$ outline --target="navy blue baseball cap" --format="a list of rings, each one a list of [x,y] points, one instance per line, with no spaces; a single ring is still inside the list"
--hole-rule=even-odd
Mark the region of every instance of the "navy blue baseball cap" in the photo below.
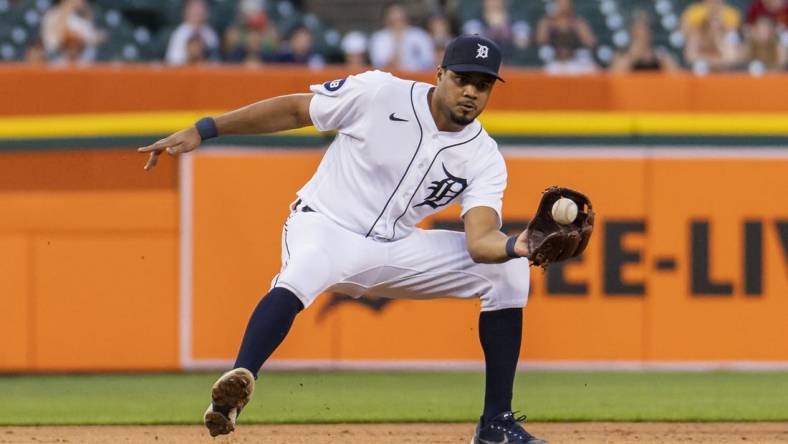
[[[503,82],[504,81],[498,74],[502,59],[500,49],[496,43],[484,37],[477,35],[462,35],[455,38],[449,42],[445,50],[444,56],[441,67],[460,73],[467,72],[477,72],[491,75]]]

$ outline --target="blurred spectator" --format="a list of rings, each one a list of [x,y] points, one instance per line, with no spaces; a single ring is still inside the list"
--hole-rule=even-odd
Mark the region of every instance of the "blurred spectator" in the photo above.
[[[43,45],[49,59],[56,63],[88,63],[95,59],[96,47],[104,39],[103,34],[94,27],[92,13],[88,3],[84,0],[61,0],[59,4],[51,8],[44,16],[41,30]]]
[[[323,67],[325,63],[321,55],[315,51],[313,45],[314,41],[312,32],[306,25],[297,25],[290,33],[290,37],[284,44],[281,50],[275,54],[272,61],[277,63],[296,64],[306,65],[313,69],[318,69]]]
[[[433,14],[428,21],[428,31],[432,39],[434,47],[434,60],[438,61],[442,60],[446,47],[453,36],[450,29],[450,24],[446,16],[439,14]]]
[[[374,67],[386,70],[392,70],[396,69],[411,71],[435,69],[434,46],[429,34],[423,30],[409,25],[408,17],[405,8],[398,2],[394,1],[386,4],[383,10],[383,18],[384,28],[374,33],[370,41],[370,59]]]
[[[519,20],[513,22],[509,15],[509,0],[484,0],[481,20],[469,20],[463,26],[463,34],[480,34],[496,42],[500,47],[505,59],[510,57],[515,51],[525,49],[529,43],[530,28],[526,21]]]
[[[764,17],[770,18],[779,26],[784,27],[788,27],[788,0],[754,0],[750,5],[747,12],[746,21],[747,25],[750,26],[754,25],[759,18]]]
[[[206,62],[208,59],[208,49],[206,44],[202,37],[199,33],[194,33],[188,38],[186,46],[186,59],[185,64],[190,65],[197,65]]]
[[[611,66],[611,71],[616,72],[645,71],[675,71],[679,68],[676,61],[665,48],[654,48],[653,43],[649,15],[644,11],[638,11],[634,16],[630,28],[630,43],[627,50],[616,55]]]
[[[596,38],[589,24],[582,18],[575,15],[572,0],[555,0],[552,7],[553,11],[541,19],[538,24],[536,34],[536,43],[541,47],[547,49],[541,52],[550,54],[544,69],[549,73],[556,74],[580,74],[594,72],[597,68],[592,58],[590,51],[596,44]]]
[[[686,38],[684,56],[687,62],[691,64],[695,73],[704,73],[709,70],[719,70],[733,67],[739,60],[741,42],[737,32],[739,21],[738,11],[725,4],[723,0],[706,0],[691,6],[684,12],[682,19],[682,25]]]
[[[188,62],[189,56],[188,50],[189,42],[195,34],[199,35],[205,47],[205,51],[208,55],[206,59],[213,59],[218,48],[219,41],[216,32],[207,24],[208,12],[207,6],[204,0],[187,0],[184,6],[184,21],[175,29],[170,38],[166,54],[166,62],[170,64],[177,65],[183,64]]]
[[[742,56],[743,61],[748,64],[751,73],[758,74],[768,70],[776,70],[783,69],[786,64],[786,48],[781,44],[775,21],[767,15],[762,15],[752,26],[748,33]]]
[[[25,63],[36,64],[43,64],[47,62],[46,53],[43,43],[40,39],[36,39],[31,43],[29,44],[25,50],[24,59]]]
[[[739,27],[741,20],[739,11],[735,8],[725,3],[725,0],[701,0],[687,7],[681,16],[682,30],[685,34],[694,30],[697,30],[706,25],[712,17],[722,25],[722,27],[728,31],[734,31]]]
[[[359,72],[366,69],[369,65],[367,58],[367,38],[361,31],[353,31],[344,36],[341,42],[341,47],[344,56],[345,66],[353,72]]]
[[[237,34],[225,39],[226,47],[226,61],[233,63],[243,63],[250,66],[256,66],[262,64],[264,56],[264,38],[261,32],[253,30],[245,30],[241,33]],[[234,31],[228,29],[227,33],[234,32]]]
[[[439,46],[445,47],[453,37],[449,20],[445,15],[439,14],[433,14],[428,18],[427,29],[434,43]]]
[[[248,65],[259,65],[265,58],[269,58],[280,44],[277,29],[269,20],[265,8],[266,4],[265,0],[242,0],[239,4],[239,14],[234,24],[227,29],[224,35],[224,49],[228,62],[242,62]]]

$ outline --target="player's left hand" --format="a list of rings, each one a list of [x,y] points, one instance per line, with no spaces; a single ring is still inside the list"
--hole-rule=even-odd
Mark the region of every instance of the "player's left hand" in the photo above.
[[[198,147],[202,140],[196,128],[192,126],[175,133],[148,146],[138,148],[138,152],[145,153],[150,153],[149,159],[143,169],[147,171],[153,168],[158,163],[158,156],[165,151],[172,156],[192,151]]]
[[[515,245],[515,252],[523,236],[529,251],[528,255],[531,265],[538,266],[545,268],[554,262],[560,262],[579,255],[584,251],[592,235],[595,215],[589,198],[581,193],[571,189],[552,186],[544,191],[536,213],[528,225],[526,230],[519,236]],[[577,214],[572,222],[565,224],[558,223],[553,217],[551,211],[554,203],[562,197],[572,200],[578,208]]]

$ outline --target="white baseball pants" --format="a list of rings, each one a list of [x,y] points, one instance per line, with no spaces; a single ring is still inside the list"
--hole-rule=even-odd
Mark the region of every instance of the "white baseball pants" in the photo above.
[[[423,299],[447,297],[460,298],[480,298],[482,312],[526,306],[529,287],[529,264],[526,258],[514,259],[502,264],[479,264],[474,262],[467,251],[465,233],[443,230],[416,230],[405,238],[390,242],[379,242],[343,228],[317,212],[304,212],[296,210],[292,212],[283,229],[281,270],[272,283],[272,287],[283,287],[293,292],[307,308],[322,292],[331,291],[358,297],[365,295],[392,298]]]

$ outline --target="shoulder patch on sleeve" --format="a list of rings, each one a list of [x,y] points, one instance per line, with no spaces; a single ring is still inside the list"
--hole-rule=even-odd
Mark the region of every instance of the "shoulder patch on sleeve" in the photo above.
[[[325,82],[323,85],[325,89],[331,92],[334,92],[341,88],[344,84],[346,80],[346,78],[342,78],[344,79],[338,79]]]

